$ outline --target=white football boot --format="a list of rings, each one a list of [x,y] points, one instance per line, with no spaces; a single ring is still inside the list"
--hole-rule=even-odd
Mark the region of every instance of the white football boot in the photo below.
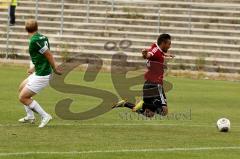
[[[35,117],[31,118],[27,116],[25,117],[24,117],[18,120],[20,123],[29,123],[34,124],[35,122],[35,118],[33,118]]]
[[[40,125],[37,127],[41,128],[45,127],[50,121],[51,119],[52,121],[52,116],[48,114],[47,116],[42,118]]]

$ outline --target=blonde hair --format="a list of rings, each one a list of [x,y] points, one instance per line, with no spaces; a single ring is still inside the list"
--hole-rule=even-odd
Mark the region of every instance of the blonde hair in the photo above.
[[[37,31],[38,31],[38,25],[37,21],[33,19],[30,19],[26,21],[25,24],[25,30],[29,33],[33,33]]]

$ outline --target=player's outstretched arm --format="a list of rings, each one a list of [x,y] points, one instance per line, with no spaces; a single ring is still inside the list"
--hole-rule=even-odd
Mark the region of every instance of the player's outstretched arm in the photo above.
[[[147,59],[151,57],[151,55],[148,51],[147,49],[143,49],[142,52],[142,57],[145,59]]]
[[[164,56],[167,57],[174,58],[176,56],[170,53],[165,53]]]
[[[48,51],[44,52],[44,56],[46,57],[53,69],[54,73],[58,74],[59,75],[63,74],[62,73],[62,69],[56,64],[55,60],[52,55],[50,51],[51,50],[46,50]]]

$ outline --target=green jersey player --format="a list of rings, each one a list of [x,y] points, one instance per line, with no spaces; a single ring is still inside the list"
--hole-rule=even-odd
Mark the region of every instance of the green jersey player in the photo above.
[[[29,47],[29,51],[32,63],[34,67],[31,67],[28,71],[29,76],[20,84],[19,89],[19,101],[24,105],[27,115],[26,117],[19,119],[19,122],[25,123],[27,122],[34,123],[35,119],[33,111],[41,115],[42,120],[39,126],[41,128],[45,126],[52,118],[50,114],[46,113],[36,100],[35,101],[32,97],[38,93],[49,84],[49,81],[51,77],[52,71],[60,75],[62,72],[61,67],[57,66],[55,61],[50,51],[50,45],[47,37],[43,35],[38,32],[38,26],[37,21],[33,20],[27,20],[25,26],[26,31],[27,31],[30,38]]]

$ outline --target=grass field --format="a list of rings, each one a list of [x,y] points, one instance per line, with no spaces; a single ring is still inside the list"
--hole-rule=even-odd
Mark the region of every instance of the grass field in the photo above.
[[[45,158],[58,159],[64,158],[101,159],[113,158],[122,159],[136,158],[140,159],[145,158],[157,159],[161,158],[174,159],[198,159],[202,158],[207,159],[239,159],[240,151],[240,113],[239,109],[240,103],[240,86],[238,82],[217,81],[203,80],[195,80],[183,78],[167,77],[167,80],[174,85],[173,89],[167,94],[170,112],[175,115],[182,112],[188,113],[191,108],[191,118],[186,119],[182,118],[178,119],[173,117],[169,118],[148,120],[135,118],[123,118],[122,115],[127,113],[128,109],[115,109],[93,119],[82,121],[61,120],[55,113],[55,103],[65,97],[70,97],[75,100],[72,105],[71,110],[75,112],[88,110],[101,101],[95,98],[79,95],[61,93],[56,91],[50,87],[42,91],[35,99],[49,112],[53,115],[54,119],[48,126],[43,129],[37,128],[40,118],[35,125],[17,123],[17,120],[25,115],[23,107],[18,101],[17,92],[19,83],[26,77],[26,68],[7,65],[0,65],[1,86],[0,105],[0,158],[3,159],[37,158],[41,159]],[[83,72],[78,71],[73,71],[66,80],[66,82],[85,85],[92,87],[103,89],[116,93],[111,83],[110,74],[106,73],[101,73],[95,82],[89,83],[82,81]],[[231,121],[232,127],[230,133],[222,133],[218,132],[215,125],[216,120],[221,117],[228,117]]]

